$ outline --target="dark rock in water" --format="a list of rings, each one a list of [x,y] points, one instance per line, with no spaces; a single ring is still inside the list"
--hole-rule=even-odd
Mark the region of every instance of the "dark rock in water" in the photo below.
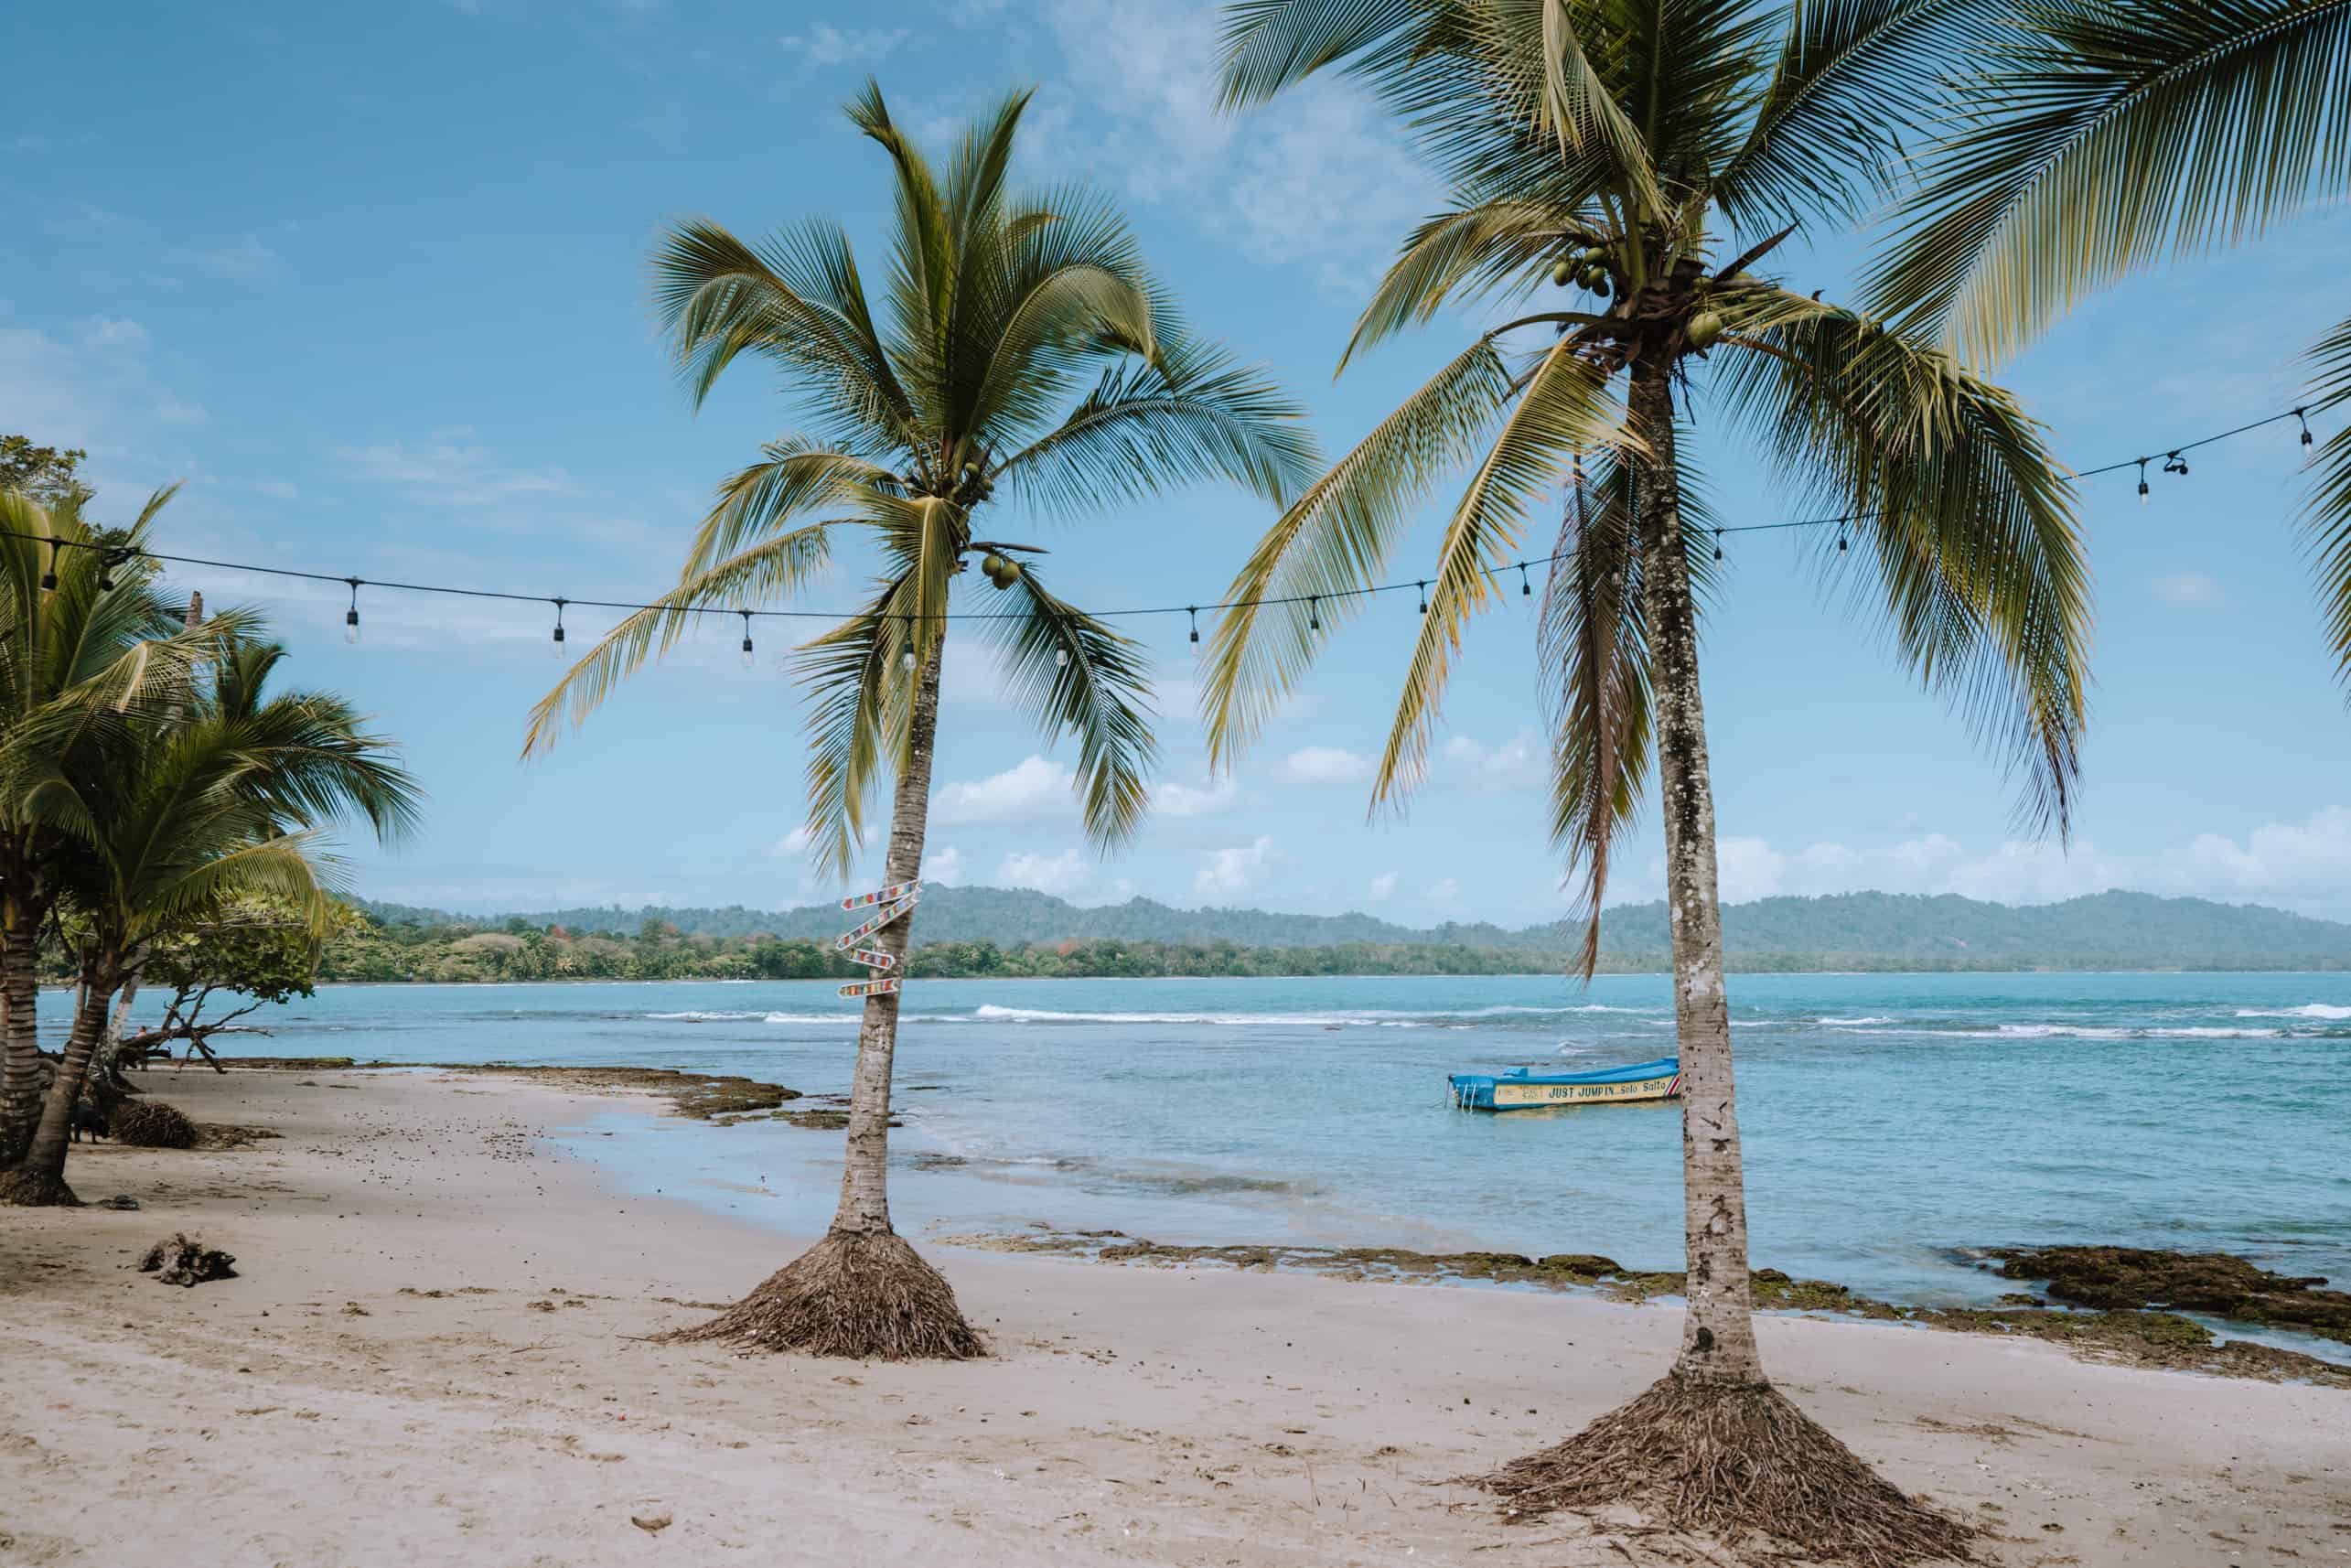
[[[117,1196],[99,1202],[95,1207],[124,1211],[134,1211],[140,1208],[139,1201],[126,1194]]]
[[[2203,1313],[2242,1322],[2297,1329],[2351,1343],[2351,1293],[2315,1288],[2327,1283],[2324,1276],[2289,1276],[2270,1273],[2236,1255],[2095,1246],[2061,1246],[2040,1249],[2001,1249],[1987,1254],[2002,1261],[1998,1272],[2004,1278],[2045,1282],[2048,1297],[2067,1304],[2114,1311],[2151,1308]]]
[[[142,1272],[156,1273],[159,1283],[190,1287],[203,1282],[237,1277],[232,1255],[203,1245],[201,1240],[177,1233],[151,1247],[138,1265]]]
[[[1604,1254],[1547,1254],[1539,1260],[1537,1266],[1547,1271],[1599,1279],[1618,1275],[1626,1272],[1615,1260]]]

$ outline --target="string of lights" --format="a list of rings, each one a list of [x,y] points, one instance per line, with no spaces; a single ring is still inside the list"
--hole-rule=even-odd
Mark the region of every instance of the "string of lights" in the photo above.
[[[673,607],[656,602],[584,598],[441,584],[416,583],[151,551],[103,540],[65,540],[0,528],[0,535],[47,544],[51,555],[41,586],[54,589],[57,552],[61,548],[91,550],[102,554],[101,589],[112,586],[111,570],[134,559],[248,575],[347,585],[350,594],[344,622],[346,641],[359,642],[360,589],[552,606],[556,613],[551,639],[558,655],[564,651],[566,636],[563,617],[568,607],[636,612]],[[1138,607],[1091,612],[1099,620],[1186,615],[1189,619],[1189,641],[1199,642],[1198,614],[1247,607],[1307,605],[1311,628],[1319,629],[1321,603],[1412,590],[1418,593],[1420,614],[1428,613],[1428,579],[1412,579],[1322,593],[1191,604]],[[2151,501],[2147,465],[2161,460],[2164,473],[2185,478],[2190,472],[2186,454],[2291,420],[2298,422],[2305,463],[2314,442],[2304,404],[2161,450],[2077,472],[2077,479],[2136,470],[2141,503]],[[743,622],[742,658],[746,667],[754,660],[754,618],[841,620],[848,612],[811,609],[730,607],[706,605],[682,607],[692,616],[739,616]],[[1874,515],[1864,511],[1774,522],[1715,527],[1715,559],[1723,559],[1723,541],[1731,535],[1835,526],[1839,551],[1848,549],[1847,529]],[[1499,580],[1515,571],[1524,596],[1532,596],[1530,571],[1563,559],[1563,552],[1487,568],[1481,575]],[[1020,618],[1020,611],[950,611],[930,619],[986,621]]]

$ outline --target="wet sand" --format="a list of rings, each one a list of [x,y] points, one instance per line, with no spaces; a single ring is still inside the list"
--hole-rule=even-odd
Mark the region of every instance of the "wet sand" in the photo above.
[[[86,1200],[129,1193],[141,1210],[0,1211],[0,1563],[596,1564],[640,1562],[1267,1564],[1641,1564],[1738,1561],[1621,1518],[1507,1523],[1462,1477],[1562,1436],[1659,1375],[1675,1346],[1674,1311],[1546,1294],[994,1255],[926,1243],[997,1354],[954,1367],[813,1362],[646,1341],[741,1294],[792,1252],[789,1240],[683,1202],[624,1195],[540,1136],[620,1109],[665,1115],[667,1101],[479,1074],[164,1071],[151,1087],[199,1119],[279,1132],[242,1148],[175,1152],[77,1147],[69,1176]],[[2351,1562],[2351,1392],[2087,1363],[2053,1346],[1867,1324],[1769,1318],[1759,1326],[1767,1361],[1786,1390],[1897,1483],[1988,1526],[1987,1559],[2015,1565]],[[138,1253],[176,1230],[236,1254],[240,1278],[179,1290],[134,1272]]]

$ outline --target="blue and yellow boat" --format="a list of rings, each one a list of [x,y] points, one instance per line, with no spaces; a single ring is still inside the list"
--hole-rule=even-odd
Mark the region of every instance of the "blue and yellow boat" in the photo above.
[[[1669,1058],[1584,1073],[1534,1075],[1522,1067],[1499,1075],[1457,1074],[1449,1076],[1454,1101],[1457,1109],[1496,1112],[1589,1103],[1620,1103],[1667,1101],[1680,1097],[1681,1084],[1678,1058]]]

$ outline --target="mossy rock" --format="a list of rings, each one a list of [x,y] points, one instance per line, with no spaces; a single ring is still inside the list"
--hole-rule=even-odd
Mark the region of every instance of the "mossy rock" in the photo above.
[[[184,1149],[195,1147],[199,1136],[197,1124],[181,1111],[167,1102],[142,1098],[123,1100],[113,1108],[111,1117],[112,1135],[118,1144],[138,1147]]]

